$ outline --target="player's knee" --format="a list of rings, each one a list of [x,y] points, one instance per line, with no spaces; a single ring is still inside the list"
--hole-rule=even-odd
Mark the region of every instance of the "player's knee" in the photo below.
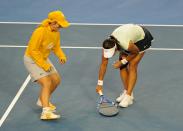
[[[138,64],[138,62],[134,61],[133,61],[129,63],[129,67],[132,68],[137,68]]]
[[[61,79],[59,77],[56,81],[56,85],[59,85],[61,83]]]
[[[48,79],[42,83],[42,86],[45,87],[51,87],[52,85],[51,79]]]
[[[53,82],[55,86],[57,86],[61,83],[61,79],[60,76],[55,77],[53,80],[52,78],[52,82]]]

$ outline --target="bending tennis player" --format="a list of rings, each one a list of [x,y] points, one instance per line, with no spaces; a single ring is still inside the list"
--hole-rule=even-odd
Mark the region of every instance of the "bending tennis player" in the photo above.
[[[116,61],[113,65],[114,68],[120,70],[120,74],[124,87],[124,89],[122,89],[122,93],[120,95],[116,100],[119,104],[120,107],[127,107],[132,104],[133,104],[133,90],[136,83],[137,77],[137,68],[139,63],[143,57],[145,53],[145,49],[146,51],[151,45],[153,38],[150,32],[144,27],[139,25],[131,24],[127,24],[120,26],[114,30],[110,36],[103,42],[103,50],[102,60],[99,71],[98,82],[96,89],[97,93],[103,98],[103,90],[102,92],[103,86],[103,81],[106,71],[108,63],[109,58],[110,58],[117,52],[119,52],[119,60]]]
[[[50,101],[52,93],[53,93],[59,84],[61,80],[59,73],[57,71],[52,63],[48,58],[51,51],[57,56],[61,64],[64,64],[67,60],[66,56],[60,47],[60,34],[59,29],[61,28],[65,28],[69,26],[69,24],[64,15],[61,11],[53,11],[48,14],[48,18],[44,20],[41,24],[33,33],[28,44],[28,46],[25,52],[24,59],[24,63],[26,68],[30,74],[33,81],[39,83],[40,87],[41,85],[40,95],[36,104],[42,107],[42,111],[40,119],[45,120],[53,119],[57,119],[61,116],[55,113],[56,109],[56,106],[51,103]]]

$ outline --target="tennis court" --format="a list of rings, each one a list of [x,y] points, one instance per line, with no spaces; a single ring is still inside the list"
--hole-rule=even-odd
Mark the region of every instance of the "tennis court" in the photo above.
[[[134,91],[135,99],[135,103],[127,109],[120,108],[119,116],[111,117],[104,117],[98,114],[96,110],[96,105],[98,100],[98,96],[95,92],[95,88],[98,77],[98,70],[101,58],[101,42],[119,25],[89,24],[79,24],[73,23],[70,28],[61,31],[62,47],[68,57],[68,62],[64,65],[59,64],[55,56],[51,55],[51,59],[55,65],[62,77],[62,83],[55,92],[53,102],[57,104],[58,111],[62,116],[61,120],[47,122],[38,120],[41,110],[36,105],[39,89],[38,85],[29,81],[29,76],[23,64],[23,57],[27,41],[30,36],[32,30],[36,27],[36,23],[1,23],[0,26],[0,65],[1,69],[0,78],[1,89],[0,96],[0,106],[1,126],[0,130],[5,131],[43,130],[46,131],[58,130],[69,131],[73,130],[82,131],[91,131],[95,130],[106,131],[116,130],[141,131],[177,131],[182,129],[183,114],[182,113],[183,105],[181,101],[183,94],[182,84],[183,86],[182,76],[183,72],[182,68],[183,54],[182,38],[183,32],[182,26],[171,26],[145,25],[152,33],[155,39],[151,49],[147,51],[139,66],[139,75],[137,84]],[[104,92],[110,99],[114,100],[121,93],[121,83],[119,75],[119,71],[112,68],[112,63],[119,57],[117,56],[110,60],[108,71],[104,80]],[[6,118],[3,117],[7,111],[12,102],[16,105],[10,108],[11,109]],[[17,95],[23,87],[25,89],[20,93],[20,98],[15,101]]]

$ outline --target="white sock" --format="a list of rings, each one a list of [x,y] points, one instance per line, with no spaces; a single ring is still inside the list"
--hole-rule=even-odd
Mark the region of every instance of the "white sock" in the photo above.
[[[42,112],[49,112],[50,111],[50,107],[44,107],[43,109],[42,107]]]
[[[40,99],[38,97],[37,104],[37,105],[42,106],[42,103]]]

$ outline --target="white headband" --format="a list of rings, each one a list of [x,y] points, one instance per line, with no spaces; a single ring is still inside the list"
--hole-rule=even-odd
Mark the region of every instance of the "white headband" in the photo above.
[[[115,46],[113,48],[107,49],[103,48],[104,52],[104,57],[106,58],[110,58],[114,55],[116,47],[116,43]]]

